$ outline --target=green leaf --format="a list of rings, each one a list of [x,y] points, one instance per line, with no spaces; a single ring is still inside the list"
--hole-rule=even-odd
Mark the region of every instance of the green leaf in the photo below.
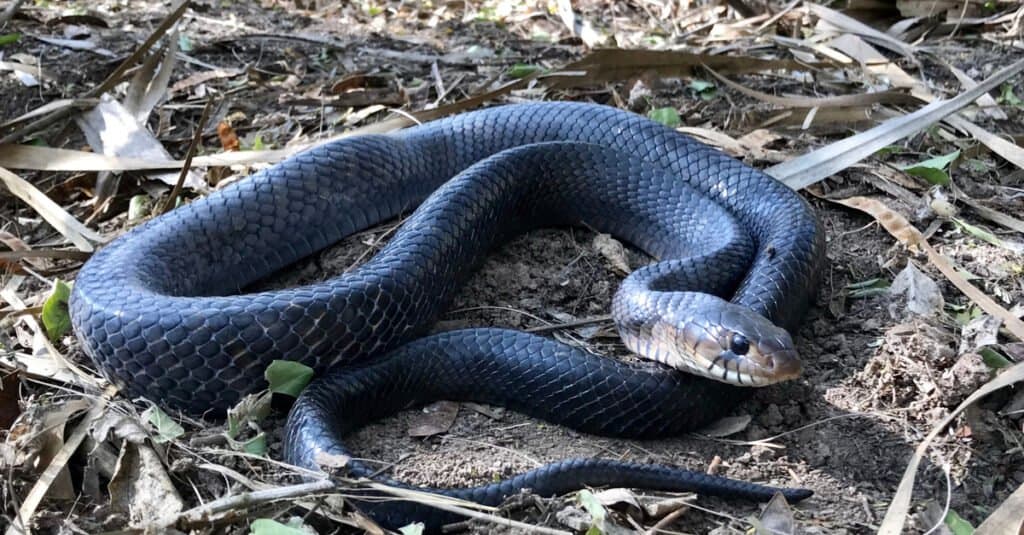
[[[1009,245],[996,235],[985,229],[971,224],[961,219],[953,217],[952,220],[965,231],[969,234],[981,240],[993,245],[1012,251],[1017,252],[1015,248]]]
[[[255,151],[262,150],[264,149],[264,142],[261,134],[256,134],[253,141],[251,149]]]
[[[1024,108],[1024,102],[1019,97],[1018,98],[1013,90],[1013,85],[1009,83],[1004,83],[1001,87],[1001,94],[997,101],[1005,104],[1020,108]]]
[[[179,34],[178,39],[178,45],[180,50],[185,53],[191,52],[194,48],[190,38],[184,34]]]
[[[309,535],[316,532],[311,529],[303,529],[302,519],[295,517],[290,520],[286,525],[271,519],[260,519],[254,520],[250,526],[250,535]]]
[[[591,517],[592,521],[591,527],[587,532],[588,535],[592,533],[599,535],[603,532],[603,528],[605,524],[606,515],[606,511],[604,507],[592,492],[585,489],[579,491],[577,495],[577,499],[586,510]]]
[[[676,109],[669,107],[665,107],[652,110],[648,112],[648,117],[653,120],[672,128],[678,127],[681,123],[681,120]]]
[[[696,79],[690,81],[689,88],[699,95],[704,100],[711,100],[717,95],[717,88],[713,83],[703,80]]]
[[[153,425],[157,432],[157,436],[153,438],[155,442],[160,443],[168,442],[177,438],[184,434],[184,428],[157,406],[152,406],[144,412],[143,416]]]
[[[425,527],[423,523],[417,522],[399,528],[399,532],[405,535],[422,535],[424,531]]]
[[[903,151],[903,147],[891,145],[882,148],[878,150],[875,154],[879,159],[885,159],[894,154],[897,154]]]
[[[133,196],[130,200],[128,211],[128,220],[133,222],[141,220],[150,214],[152,204],[149,196],[144,194],[142,194]]]
[[[296,398],[314,376],[314,370],[310,367],[298,362],[282,360],[274,360],[265,371],[265,377],[269,385],[269,392],[285,394]]]
[[[19,41],[21,36],[19,33],[11,33],[9,34],[0,35],[0,46],[4,46],[8,45],[13,44]]]
[[[847,295],[852,298],[864,298],[883,294],[887,292],[890,285],[889,281],[879,278],[874,278],[846,285],[844,289],[848,290]]]
[[[950,178],[946,170],[950,164],[960,156],[960,151],[958,150],[949,154],[932,158],[918,163],[901,167],[900,169],[911,175],[920,177],[934,185],[950,185]]]
[[[66,333],[67,333],[71,326],[71,322],[67,304],[70,297],[71,290],[67,284],[61,280],[57,279],[54,283],[51,293],[44,303],[42,309],[41,317],[46,331],[51,341],[55,342]]]
[[[997,351],[989,347],[983,347],[978,352],[982,357],[984,363],[990,368],[997,370],[1011,366],[1013,363],[1008,359]]]
[[[953,510],[949,510],[944,520],[945,525],[952,531],[954,535],[972,535],[974,532],[974,527],[967,521],[961,517]]]
[[[533,74],[541,70],[539,66],[521,63],[516,63],[507,72],[508,76],[515,78],[522,78]]]
[[[251,439],[242,444],[242,451],[253,455],[262,456],[266,455],[268,449],[266,437],[265,433],[261,432]]]
[[[269,391],[264,391],[257,394],[250,394],[246,396],[233,407],[228,410],[227,419],[227,429],[226,434],[229,439],[235,439],[241,432],[246,425],[251,422],[255,423],[265,418],[270,414],[271,408],[271,397]]]

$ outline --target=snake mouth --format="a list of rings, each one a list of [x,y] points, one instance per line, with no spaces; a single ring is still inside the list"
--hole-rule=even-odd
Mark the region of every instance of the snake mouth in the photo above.
[[[802,365],[797,352],[787,348],[768,349],[763,347],[756,352],[751,352],[745,355],[739,355],[727,350],[712,358],[702,357],[702,360],[708,363],[702,374],[719,381],[744,386],[765,386],[797,378],[802,372]]]

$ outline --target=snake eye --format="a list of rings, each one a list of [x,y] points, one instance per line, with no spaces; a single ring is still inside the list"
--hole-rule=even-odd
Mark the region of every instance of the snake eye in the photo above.
[[[731,352],[737,355],[745,355],[749,350],[749,343],[746,337],[737,333],[732,336],[730,347]]]

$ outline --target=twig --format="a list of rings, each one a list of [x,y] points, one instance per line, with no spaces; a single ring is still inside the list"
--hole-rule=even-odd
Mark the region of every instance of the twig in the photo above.
[[[673,522],[689,510],[689,506],[685,504],[668,514],[646,531],[645,535],[654,535]]]
[[[38,250],[0,251],[0,262],[16,262],[24,259],[39,258],[55,259],[78,260],[86,260],[90,257],[92,253],[84,251],[74,250],[44,249]]]
[[[187,525],[206,522],[211,516],[232,510],[248,508],[252,506],[284,499],[303,497],[313,494],[336,490],[336,484],[328,479],[321,479],[312,482],[249,492],[224,497],[190,509],[180,514],[176,520]]]
[[[25,0],[13,0],[7,7],[0,15],[0,26],[2,26],[16,14]]]
[[[552,324],[524,329],[525,332],[535,333],[540,332],[545,332],[557,330],[567,329],[599,323],[604,323],[612,320],[613,319],[611,315],[603,315],[590,318],[583,319],[575,321],[556,324]]]
[[[207,101],[204,107],[186,155],[184,163],[180,171],[178,179],[170,194],[164,203],[160,211],[160,214],[166,213],[174,207],[176,200],[180,194],[185,180],[188,175],[191,168],[191,163],[202,137],[205,126],[209,118],[213,102],[212,95]]]
[[[99,100],[89,99],[81,99],[77,104],[59,108],[40,118],[21,127],[14,130],[0,139],[0,145],[15,143],[27,136],[44,129],[69,117],[72,113],[95,106]]]
[[[190,4],[190,0],[182,0],[180,4],[163,20],[146,40],[107,77],[104,81],[83,96],[88,97],[98,97],[113,88],[119,82],[126,71],[138,63],[142,57],[183,15]]]

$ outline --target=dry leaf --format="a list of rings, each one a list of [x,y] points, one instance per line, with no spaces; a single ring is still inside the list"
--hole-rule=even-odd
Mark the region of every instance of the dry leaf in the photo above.
[[[937,424],[917,447],[909,463],[878,531],[879,535],[899,535],[902,531],[909,513],[912,493],[918,467],[932,440],[948,426],[960,413],[980,399],[994,391],[1018,382],[1024,381],[1024,363],[1019,363],[1006,369],[995,378],[976,391],[945,418]],[[1011,507],[1010,511],[1019,515],[1019,507]],[[1008,520],[1014,520],[1014,514],[1002,517]],[[1008,533],[1004,531],[992,531],[989,533]],[[1010,524],[999,522],[1000,527]],[[1019,489],[1013,495],[1022,494]]]
[[[962,330],[958,352],[962,354],[976,351],[983,347],[994,345],[998,344],[998,331],[1002,323],[1001,320],[988,314],[981,314],[970,321]]]
[[[757,523],[755,523],[755,531],[756,535],[790,535],[795,533],[796,525],[793,512],[784,496],[777,491],[762,512]]]
[[[1024,322],[997,303],[993,299],[966,280],[951,260],[937,252],[923,237],[919,230],[913,227],[903,216],[892,210],[879,201],[862,197],[852,197],[847,199],[833,201],[865,212],[873,216],[892,235],[910,249],[921,249],[927,254],[929,261],[941,271],[943,275],[984,311],[1001,319],[1008,330],[1019,340],[1024,340]]]
[[[231,126],[225,122],[221,121],[217,126],[217,131],[221,144],[223,150],[230,152],[240,150],[240,142],[235,132]]]
[[[132,526],[141,527],[164,524],[167,520],[175,517],[184,509],[182,499],[175,488],[160,459],[151,447],[126,441],[123,443],[114,474],[107,487],[110,494],[111,505],[115,510],[126,513]]]
[[[626,255],[625,247],[617,240],[610,235],[601,233],[596,235],[593,240],[593,246],[601,255],[605,257],[617,271],[628,275],[631,271]]]
[[[924,316],[934,316],[943,313],[944,300],[938,285],[929,277],[919,270],[912,262],[908,261],[906,266],[895,278],[888,291],[893,296],[905,296],[905,302],[906,310],[913,314]],[[894,310],[890,309],[890,313],[896,318],[902,314],[894,314]]]
[[[447,401],[440,401],[424,407],[411,423],[407,433],[410,437],[423,438],[447,432],[453,424],[459,411],[459,403]]]
[[[30,206],[48,223],[81,251],[90,252],[94,250],[93,242],[104,242],[103,238],[80,222],[32,184],[4,168],[0,166],[0,179],[10,192]]]
[[[723,438],[740,432],[746,429],[751,420],[751,416],[745,414],[738,416],[724,417],[712,423],[699,432],[704,435],[715,438]]]

